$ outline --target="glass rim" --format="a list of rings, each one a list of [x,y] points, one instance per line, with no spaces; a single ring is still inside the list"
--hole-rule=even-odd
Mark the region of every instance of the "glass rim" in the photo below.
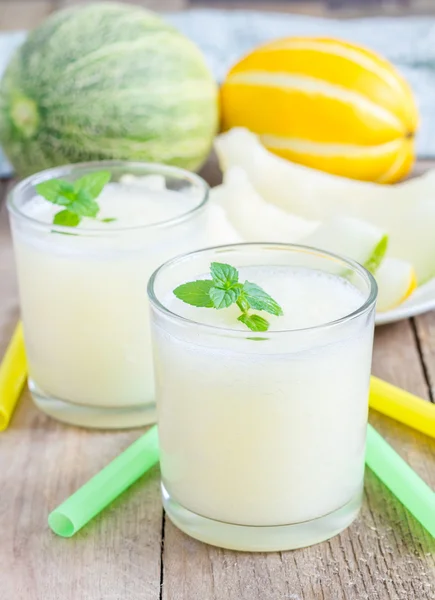
[[[43,170],[31,175],[14,185],[7,195],[6,205],[10,214],[24,221],[36,229],[47,231],[47,229],[77,235],[90,236],[94,235],[103,237],[109,235],[128,231],[151,230],[161,229],[177,225],[187,220],[196,213],[201,211],[208,202],[210,186],[201,176],[182,168],[164,164],[138,161],[118,160],[102,160],[67,164]],[[76,170],[82,169],[127,167],[129,166],[133,169],[148,168],[151,174],[171,175],[175,178],[187,180],[195,184],[202,192],[201,199],[199,203],[185,212],[166,220],[143,225],[113,226],[108,231],[101,228],[93,228],[79,229],[75,227],[56,225],[42,221],[26,214],[16,204],[16,198],[29,186],[34,186],[38,183],[70,174]]]
[[[367,283],[369,291],[367,299],[355,310],[337,319],[316,325],[307,327],[264,332],[264,335],[275,337],[281,334],[294,334],[315,331],[326,330],[354,320],[371,310],[377,299],[378,287],[375,278],[363,265],[352,259],[312,246],[297,244],[258,242],[245,242],[247,243],[228,244],[212,246],[177,256],[165,262],[156,269],[149,279],[147,289],[148,296],[151,306],[173,320],[178,321],[190,326],[195,326],[212,333],[246,338],[247,334],[250,338],[255,332],[229,328],[203,323],[183,316],[167,308],[157,297],[155,290],[155,282],[164,270],[172,266],[190,259],[197,255],[220,250],[265,248],[286,251],[299,251],[318,254],[331,259],[340,261],[360,274]]]

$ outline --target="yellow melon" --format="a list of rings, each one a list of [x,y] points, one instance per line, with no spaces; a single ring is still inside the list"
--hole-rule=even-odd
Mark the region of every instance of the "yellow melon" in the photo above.
[[[232,68],[221,88],[223,126],[225,130],[238,126],[246,127],[260,136],[265,146],[271,151],[292,161],[349,178],[387,183],[399,180],[409,172],[414,160],[414,138],[418,120],[418,113],[412,93],[407,83],[389,62],[367,49],[336,39],[294,37],[275,41],[259,47]]]

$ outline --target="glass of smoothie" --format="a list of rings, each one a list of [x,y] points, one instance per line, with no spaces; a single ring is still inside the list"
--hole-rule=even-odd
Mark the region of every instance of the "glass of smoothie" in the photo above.
[[[208,186],[201,178],[182,169],[152,164],[109,161],[65,166],[36,174],[18,184],[11,192],[8,201],[14,245],[29,373],[29,386],[36,405],[54,418],[77,425],[106,428],[121,428],[143,425],[155,421],[155,400],[147,291],[147,281],[154,270],[165,260],[206,245],[205,224]],[[50,182],[46,196],[50,197],[52,182],[64,181],[54,204],[38,193],[42,183]],[[92,201],[92,181],[104,172],[109,180],[96,198]],[[81,192],[75,205],[69,204],[69,189]],[[70,212],[93,214],[98,210],[94,218],[71,216]]]
[[[334,536],[347,527],[357,515],[362,502],[368,400],[377,289],[374,278],[360,264],[309,247],[264,243],[226,246],[202,250],[173,259],[157,269],[148,286],[152,315],[152,331],[161,462],[163,504],[169,517],[181,530],[204,542],[226,548],[249,551],[277,551],[307,546]]]

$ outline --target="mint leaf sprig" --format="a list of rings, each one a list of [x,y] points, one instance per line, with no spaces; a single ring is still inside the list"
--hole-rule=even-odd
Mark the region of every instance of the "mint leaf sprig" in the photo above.
[[[239,274],[236,268],[228,264],[213,262],[210,267],[211,279],[193,281],[178,286],[173,292],[176,297],[188,304],[198,307],[221,309],[227,308],[233,304],[237,304],[242,314],[238,317],[239,321],[255,332],[265,331],[269,330],[269,322],[261,316],[256,314],[250,314],[250,309],[261,311],[277,316],[283,316],[283,311],[279,304],[257,284],[246,281],[243,284],[239,282]]]
[[[87,217],[97,219],[100,208],[96,200],[103,190],[105,185],[111,180],[111,173],[107,171],[98,171],[84,176],[73,183],[62,179],[52,179],[35,185],[37,193],[51,203],[64,207],[61,211],[54,215],[53,224],[58,225],[72,227],[78,226],[83,217]],[[114,218],[101,219],[101,222],[111,222],[115,220]]]

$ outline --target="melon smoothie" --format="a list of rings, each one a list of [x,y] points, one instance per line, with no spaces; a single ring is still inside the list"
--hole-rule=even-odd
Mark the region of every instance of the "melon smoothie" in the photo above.
[[[376,285],[372,276],[359,265],[320,251],[294,246],[267,244],[246,244],[199,251],[170,261],[154,274],[149,285],[152,313],[152,326],[164,508],[175,524],[187,533],[207,543],[239,550],[263,551],[291,549],[316,543],[335,535],[350,524],[359,511],[362,497],[369,383],[373,338]]]
[[[94,427],[127,427],[143,425],[155,420],[154,387],[146,287],[150,275],[162,262],[176,255],[205,245],[205,207],[208,195],[207,185],[202,179],[181,169],[156,165],[108,162],[68,166],[40,173],[20,183],[11,193],[9,202],[29,373],[29,386],[36,404],[51,416],[70,423]],[[80,187],[79,180],[90,186],[71,204],[69,185]],[[107,181],[95,200],[95,174],[107,173]],[[52,182],[67,181],[67,191],[53,197]]]

